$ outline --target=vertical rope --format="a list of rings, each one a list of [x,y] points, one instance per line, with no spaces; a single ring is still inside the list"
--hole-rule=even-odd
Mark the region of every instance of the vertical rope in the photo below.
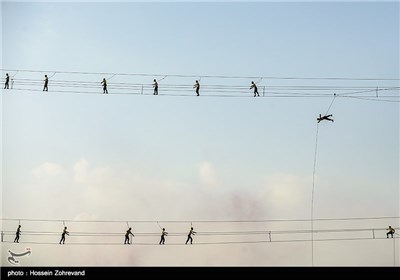
[[[327,115],[328,115],[328,113],[333,104],[333,102],[334,102],[336,97],[337,97],[336,93],[334,93],[334,96],[332,101],[329,107],[328,108],[326,113],[324,114]]]
[[[319,125],[317,122],[317,125],[315,143],[314,161],[313,168],[312,185],[311,206],[311,222],[310,220],[311,226],[311,261],[313,267],[314,265],[314,202],[315,182],[315,177],[316,167],[317,157],[318,139]],[[335,92],[334,96],[325,114],[326,115],[328,115],[328,113],[332,106],[337,96]]]
[[[318,136],[319,126],[317,122],[317,124],[315,145],[314,160],[313,170],[312,183],[312,187],[311,206],[311,256],[312,266],[314,266],[314,226],[313,222],[314,216],[314,201],[315,181],[315,174],[316,168],[317,154],[318,140]]]
[[[394,237],[393,240],[393,258],[394,264],[393,262],[395,268],[396,264],[396,248],[395,243],[396,237]]]

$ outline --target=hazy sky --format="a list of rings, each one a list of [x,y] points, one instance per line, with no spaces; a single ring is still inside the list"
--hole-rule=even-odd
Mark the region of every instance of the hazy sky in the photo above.
[[[2,218],[71,220],[166,221],[297,219],[310,219],[312,180],[318,114],[326,113],[335,91],[325,90],[328,97],[271,97],[253,98],[249,79],[216,79],[203,76],[391,78],[399,79],[399,3],[360,2],[356,3],[289,2],[233,3],[134,3],[43,3],[2,2],[2,82],[6,72],[15,78],[14,90],[2,90]],[[399,102],[337,97],[330,110],[335,122],[321,122],[319,127],[314,204],[314,218],[399,217]],[[294,266],[311,265],[310,242],[295,242],[158,247],[160,229],[156,223],[131,223],[134,233],[154,232],[155,236],[135,236],[134,243],[153,243],[158,246],[90,245],[58,246],[59,234],[47,236],[24,236],[24,231],[62,232],[62,222],[24,222],[20,241],[52,242],[56,245],[2,243],[2,265],[8,266],[7,249],[21,250],[30,245],[33,256],[22,260],[24,265],[145,265],[221,265]],[[393,240],[380,240],[315,242],[315,265],[393,265]],[[268,236],[205,236],[200,232],[309,229],[309,223],[287,223],[193,223],[197,233],[194,242],[250,241],[267,240]],[[66,242],[123,242],[126,222],[85,224],[73,221],[67,224],[71,233]],[[399,87],[398,81],[382,80],[302,80],[262,79],[258,87],[273,95],[272,86]],[[210,84],[245,86],[245,93],[237,94],[247,98],[205,96],[195,97],[193,92],[184,92],[183,96],[162,95],[169,84],[182,84],[190,87],[200,78],[203,90]],[[398,228],[400,219],[346,222],[317,222],[316,229],[351,228],[380,228],[376,235],[386,237],[384,229],[390,224]],[[171,234],[166,243],[184,243],[191,224],[187,223],[162,223]],[[54,84],[58,81],[98,82],[98,89],[69,88],[70,92],[62,92]],[[113,89],[113,83],[134,83],[146,85],[144,94],[112,94],[130,92]],[[151,76],[77,75],[58,73],[60,71],[155,74]],[[122,233],[107,239],[72,236],[75,231]],[[160,96],[151,95],[152,80],[173,74],[194,75],[187,78],[167,77],[160,82]],[[49,71],[49,93],[41,92],[44,73],[13,72],[18,69]],[[370,236],[369,232],[324,236],[320,238],[354,238]],[[103,95],[100,81],[109,77],[109,95]],[[15,231],[18,222],[3,222],[2,230]],[[281,241],[310,236],[272,236]],[[381,93],[398,96],[398,89]],[[26,86],[23,79],[38,81]],[[397,243],[397,266],[400,248]],[[12,241],[13,233],[5,238]]]

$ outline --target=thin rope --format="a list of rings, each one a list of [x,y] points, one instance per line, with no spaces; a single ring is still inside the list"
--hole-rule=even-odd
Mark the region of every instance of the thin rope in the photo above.
[[[347,77],[305,77],[271,76],[262,76],[263,79],[270,79],[293,80],[337,80],[360,81],[399,81],[400,78],[388,78],[366,77],[353,78]],[[104,72],[94,72],[72,71],[64,71],[56,70],[58,71],[42,70],[18,69],[19,72],[38,73],[55,72],[65,74],[70,74],[93,75],[110,75],[114,74],[114,73]],[[169,74],[161,74],[129,73],[115,73],[116,74],[122,76],[160,76],[167,75],[173,77],[199,77],[200,75]],[[201,75],[202,77],[209,78],[214,78],[237,79],[253,79],[260,78],[260,76],[238,76],[216,75]],[[0,71],[17,71],[17,69],[4,69],[3,67]]]
[[[11,80],[13,78],[18,74],[19,70],[17,70],[15,74],[12,76],[11,75]]]
[[[191,222],[200,223],[254,223],[287,222],[309,222],[310,219],[262,219],[258,220],[194,220],[190,221],[186,220],[164,220],[160,222],[167,223],[187,223]],[[17,220],[28,222],[55,222],[57,223],[65,221],[71,223],[122,223],[127,221],[119,220],[75,220],[47,219],[39,219],[17,218],[0,218],[0,221],[19,221]],[[384,217],[358,217],[336,218],[322,218],[314,219],[314,221],[343,221],[366,220],[379,220],[396,219],[400,219],[400,216],[390,216]],[[158,220],[132,220],[128,222],[135,223],[153,223]]]
[[[314,237],[314,223],[313,225],[314,219],[314,202],[315,182],[315,175],[316,167],[317,155],[318,139],[319,125],[317,122],[316,134],[315,143],[314,162],[313,167],[312,186],[311,206],[311,252],[312,266],[314,266],[314,243],[313,245]]]
[[[53,75],[48,78],[49,79],[50,79],[54,76],[55,76],[57,72],[54,72]]]
[[[263,77],[260,77],[258,81],[255,82],[256,85],[262,81],[263,79]]]
[[[166,78],[168,76],[166,75],[161,79],[157,81],[159,82]]]
[[[325,115],[328,115],[328,113],[332,106],[334,102],[336,97],[337,97],[336,93],[334,93],[334,96],[330,105],[328,108],[327,113],[326,111]]]
[[[115,75],[116,77],[116,74],[113,74],[110,78],[106,79],[107,81],[111,80]]]
[[[394,268],[396,265],[396,249],[395,242],[395,238],[393,238],[393,254]]]

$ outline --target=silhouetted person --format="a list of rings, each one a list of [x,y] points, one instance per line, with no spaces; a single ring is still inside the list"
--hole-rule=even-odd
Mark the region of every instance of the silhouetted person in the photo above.
[[[103,86],[103,94],[108,94],[107,85],[106,79],[104,77],[103,80],[101,83]]]
[[[159,243],[160,244],[164,244],[165,242],[165,236],[168,235],[168,232],[165,231],[165,228],[162,229],[161,239]]]
[[[387,234],[387,238],[389,238],[389,235],[391,235],[392,239],[395,232],[395,229],[390,226],[389,227],[387,230],[388,230]]]
[[[62,234],[61,239],[59,243],[60,245],[61,243],[65,244],[65,235],[69,235],[69,232],[67,231],[67,227],[64,227],[63,233]]]
[[[20,234],[21,230],[20,231],[21,225],[19,225],[16,232],[16,236],[14,240],[14,242],[19,243]]]
[[[318,123],[323,120],[327,120],[332,122],[335,120],[329,118],[333,116],[331,115],[320,116],[322,115],[320,114],[319,113],[319,118],[317,118],[318,122]]]
[[[158,84],[155,78],[154,81],[154,85],[153,83],[154,91],[154,95],[158,95]]]
[[[193,228],[192,226],[188,235],[188,237],[185,244],[187,244],[190,239],[190,243],[191,245],[193,240],[191,236],[192,234],[195,235],[196,233],[193,229]]]
[[[192,87],[196,89],[196,93],[198,97],[199,95],[200,85],[198,81],[199,80],[196,80],[195,85]]]
[[[132,230],[131,227],[126,231],[124,244],[130,244],[129,235],[132,235],[134,238],[134,234],[130,231]]]
[[[9,89],[9,82],[10,78],[8,73],[6,73],[5,84],[4,90],[5,89]]]
[[[260,96],[258,92],[258,89],[255,83],[254,82],[253,80],[251,83],[251,85],[250,89],[254,88],[254,97],[255,97],[257,96],[255,95]]]
[[[46,75],[45,74],[44,85],[43,91],[48,91],[48,76]]]

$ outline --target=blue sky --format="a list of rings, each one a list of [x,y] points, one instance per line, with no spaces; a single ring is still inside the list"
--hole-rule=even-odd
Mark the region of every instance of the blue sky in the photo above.
[[[252,91],[241,94],[247,98],[177,96],[163,95],[166,85],[177,83],[192,86],[197,76],[204,88],[214,84],[250,86],[251,79],[219,79],[203,77],[216,75],[250,77],[300,77],[399,78],[399,3],[366,3],[272,3],[24,3],[2,2],[2,68],[15,75],[15,90],[2,91],[3,217],[11,218],[159,220],[166,219],[309,219],[317,115],[328,110],[334,91],[324,91],[327,97],[311,98],[276,97],[252,98]],[[315,201],[315,218],[390,216],[399,216],[399,103],[337,97],[330,111],[336,122],[322,122],[319,127]],[[219,255],[221,248],[198,252],[192,263],[182,259],[183,253],[169,260],[131,257],[116,264],[127,265],[238,265],[308,265],[308,244],[287,246],[295,255],[284,255],[275,259],[272,254],[256,249],[242,258],[219,260],[209,254]],[[147,88],[144,95],[119,94],[112,84],[126,82],[151,85],[153,76],[114,76],[109,83],[109,95],[102,95],[100,82],[105,75],[73,75],[51,71],[69,71],[155,74],[158,78],[173,74],[194,75],[187,78],[168,77],[160,82],[160,95],[155,98]],[[262,79],[259,89],[276,86],[398,87],[398,81],[298,80]],[[383,256],[386,250],[366,243],[377,255],[354,260],[348,251],[340,251],[328,258],[319,260],[321,265],[390,265],[392,260]],[[99,82],[98,94],[59,93],[52,82],[63,80]],[[46,247],[40,257],[30,259],[31,264],[72,265],[60,256],[50,260],[43,255],[55,249]],[[9,71],[15,69],[46,70],[51,77],[47,94],[41,92],[44,73],[33,73]],[[95,263],[83,253],[77,264],[103,265],[109,261],[105,255]],[[24,78],[40,81],[28,90],[17,81]],[[318,247],[323,253],[331,245]],[[398,90],[386,93],[398,96]],[[398,227],[398,219],[389,221]],[[248,250],[245,245],[234,250]],[[259,264],[260,256],[268,260]],[[275,252],[283,249],[276,244]],[[17,201],[24,207],[15,207]]]

